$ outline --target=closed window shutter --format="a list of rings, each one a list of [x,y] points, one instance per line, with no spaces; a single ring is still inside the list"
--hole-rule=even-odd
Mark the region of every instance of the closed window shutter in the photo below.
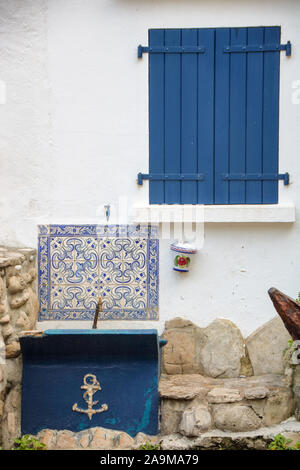
[[[149,198],[151,204],[247,204],[278,203],[278,178],[288,184],[288,174],[278,175],[279,68],[280,62],[280,50],[286,49],[288,55],[289,44],[284,46],[280,45],[280,27],[253,27],[247,28],[187,29],[149,29],[149,48],[144,48],[149,54],[149,148],[150,155],[149,175],[139,175],[149,180]]]

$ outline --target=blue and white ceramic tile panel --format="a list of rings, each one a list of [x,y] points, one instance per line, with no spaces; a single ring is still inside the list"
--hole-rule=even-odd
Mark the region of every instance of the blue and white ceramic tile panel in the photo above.
[[[159,262],[159,249],[158,230],[157,226],[139,225],[40,225],[39,229],[39,245],[38,249],[39,263],[39,299],[40,305],[39,320],[93,320],[99,295],[103,301],[103,312],[99,318],[103,320],[158,320]]]

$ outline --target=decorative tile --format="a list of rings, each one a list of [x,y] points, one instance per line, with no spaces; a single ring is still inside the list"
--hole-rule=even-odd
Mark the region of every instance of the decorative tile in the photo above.
[[[39,320],[93,320],[99,295],[103,301],[103,313],[98,318],[104,320],[158,320],[159,253],[158,226],[138,225],[43,225],[39,227],[39,297],[40,307]]]

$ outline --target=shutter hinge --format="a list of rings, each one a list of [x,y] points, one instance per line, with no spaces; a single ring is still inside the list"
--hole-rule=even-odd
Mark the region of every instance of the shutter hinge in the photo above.
[[[233,45],[229,46],[229,45],[224,47],[224,52],[226,53],[230,53],[253,52],[273,52],[286,51],[286,56],[291,56],[291,42],[289,41],[288,40],[287,44],[269,44],[247,45]]]
[[[206,49],[204,46],[145,46],[139,45],[137,49],[137,56],[138,58],[142,58],[143,53],[198,53],[204,53]]]
[[[137,178],[137,182],[138,186],[143,184],[143,180],[156,181],[203,181],[204,179],[204,175],[202,174],[181,174],[148,174],[138,173]]]
[[[286,173],[282,174],[223,174],[222,176],[223,180],[242,181],[269,181],[282,180],[284,181],[284,185],[288,185],[289,183],[289,173]]]

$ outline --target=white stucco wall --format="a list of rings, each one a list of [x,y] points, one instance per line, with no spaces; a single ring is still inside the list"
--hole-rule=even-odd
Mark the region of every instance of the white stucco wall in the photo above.
[[[0,244],[37,246],[36,222],[41,221],[51,223],[60,222],[69,223],[97,221],[104,203],[117,204],[119,196],[127,196],[130,204],[146,204],[148,200],[148,185],[136,186],[136,176],[139,171],[148,172],[148,57],[138,60],[136,54],[137,44],[147,45],[147,29],[158,27],[198,27],[282,25],[282,43],[291,40],[293,48],[291,59],[281,54],[280,141],[280,171],[291,173],[291,185],[285,188],[280,182],[280,202],[295,203],[297,216],[300,208],[300,104],[292,104],[293,82],[300,79],[300,2],[296,0],[8,0],[0,0],[0,79],[6,83],[7,95],[5,104],[0,104]],[[160,321],[155,323],[120,324],[124,327],[158,327],[161,332],[165,320],[178,316],[189,318],[200,326],[205,326],[217,317],[228,318],[237,324],[245,336],[274,316],[275,312],[267,295],[267,288],[274,286],[295,297],[300,289],[300,252],[299,247],[300,221],[294,223],[244,224],[205,224],[205,245],[195,259],[193,269],[187,276],[173,272],[170,264],[169,241],[162,241],[160,256]],[[42,326],[72,326],[56,322]],[[88,321],[71,327],[89,327]]]

